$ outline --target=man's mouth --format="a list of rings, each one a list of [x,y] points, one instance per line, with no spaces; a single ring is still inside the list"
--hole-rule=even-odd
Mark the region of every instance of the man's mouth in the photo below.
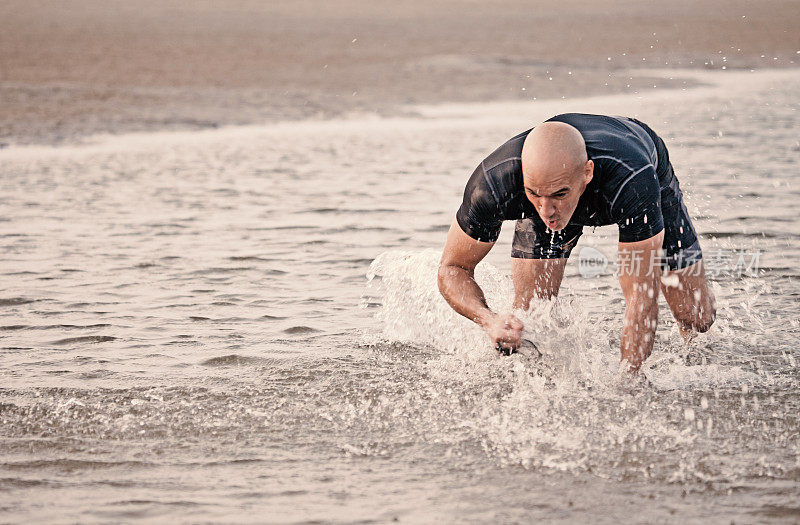
[[[553,219],[551,220],[546,220],[545,223],[547,227],[551,229],[555,229],[558,224],[558,220],[557,219]]]

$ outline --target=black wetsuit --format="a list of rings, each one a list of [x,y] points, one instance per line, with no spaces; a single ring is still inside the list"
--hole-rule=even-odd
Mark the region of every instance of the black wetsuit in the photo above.
[[[531,129],[512,138],[491,154],[477,167],[466,186],[463,202],[456,216],[462,230],[477,241],[494,242],[498,237],[503,220],[517,220],[512,257],[541,259],[568,257],[581,234],[583,226],[619,225],[619,242],[633,242],[647,239],[664,230],[664,265],[672,270],[688,266],[700,260],[702,255],[696,233],[689,217],[664,143],[646,124],[630,118],[571,113],[556,116],[548,120],[567,123],[579,130],[585,142],[588,158],[594,162],[593,178],[586,187],[567,226],[555,233],[548,229],[525,194],[523,186],[521,154],[524,141]]]

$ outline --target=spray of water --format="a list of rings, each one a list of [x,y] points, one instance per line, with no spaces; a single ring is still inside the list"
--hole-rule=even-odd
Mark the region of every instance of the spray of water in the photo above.
[[[756,342],[760,319],[752,303],[727,304],[718,285],[716,293],[721,300],[718,325],[687,347],[674,324],[662,320],[655,351],[642,370],[648,381],[629,383],[619,375],[619,315],[586,310],[579,296],[535,303],[528,312],[514,312],[525,324],[525,333],[542,352],[524,352],[508,357],[497,357],[481,328],[451,310],[439,293],[435,282],[440,253],[432,250],[418,252],[394,251],[381,254],[370,266],[368,296],[382,305],[377,313],[379,331],[370,335],[370,344],[418,349],[425,357],[420,365],[421,384],[448,415],[432,416],[456,426],[460,437],[479,441],[484,450],[503,464],[515,464],[530,468],[589,471],[608,477],[658,477],[671,482],[704,479],[731,479],[747,471],[723,458],[703,463],[711,448],[734,440],[742,433],[763,431],[756,423],[741,425],[750,416],[750,401],[740,401],[742,388],[749,392],[790,386],[791,378],[784,367],[748,366],[749,358],[742,359],[743,349]],[[510,312],[513,296],[510,276],[483,262],[476,270],[476,279],[484,290],[491,309]],[[751,297],[758,297],[758,283],[750,283]]]

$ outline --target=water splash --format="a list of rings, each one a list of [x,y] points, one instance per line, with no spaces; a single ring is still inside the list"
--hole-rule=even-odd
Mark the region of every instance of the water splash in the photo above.
[[[742,398],[742,390],[766,392],[791,383],[785,367],[770,368],[765,361],[752,370],[747,363],[755,356],[746,354],[751,335],[739,333],[738,326],[758,327],[762,320],[752,302],[730,305],[719,289],[721,323],[686,347],[674,325],[660,331],[655,351],[643,369],[650,385],[624,383],[619,380],[618,319],[586,310],[579,296],[535,303],[529,312],[514,312],[526,325],[526,336],[534,340],[542,355],[523,352],[504,359],[495,355],[485,334],[473,323],[455,313],[439,294],[436,284],[439,251],[388,251],[376,258],[369,269],[369,296],[382,305],[376,315],[381,325],[371,344],[399,345],[425,352],[414,377],[419,387],[425,389],[434,406],[426,410],[437,426],[451,424],[453,428],[438,431],[454,440],[478,441],[485,452],[503,465],[592,473],[615,479],[660,479],[666,482],[711,481],[728,483],[751,474],[751,469],[712,454],[718,446],[733,451],[744,434],[751,440],[786,442],[791,436],[764,436],[764,420],[754,417],[752,400]],[[497,311],[510,311],[513,296],[510,277],[484,262],[475,271],[490,306]],[[749,291],[756,292],[757,284],[749,284]]]

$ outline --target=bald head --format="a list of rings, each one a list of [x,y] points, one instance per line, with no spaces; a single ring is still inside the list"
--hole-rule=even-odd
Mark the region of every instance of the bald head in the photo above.
[[[524,179],[528,182],[536,184],[548,183],[557,178],[568,178],[572,175],[579,175],[587,161],[586,147],[583,138],[577,129],[565,123],[552,121],[543,123],[537,126],[529,133],[524,142],[521,157]]]
[[[540,124],[529,133],[524,142],[521,156],[524,188],[527,198],[535,207],[540,217],[551,230],[557,231],[565,227],[577,206],[580,197],[593,176],[593,162],[587,158],[586,145],[581,135],[577,129],[565,123],[552,121]]]

